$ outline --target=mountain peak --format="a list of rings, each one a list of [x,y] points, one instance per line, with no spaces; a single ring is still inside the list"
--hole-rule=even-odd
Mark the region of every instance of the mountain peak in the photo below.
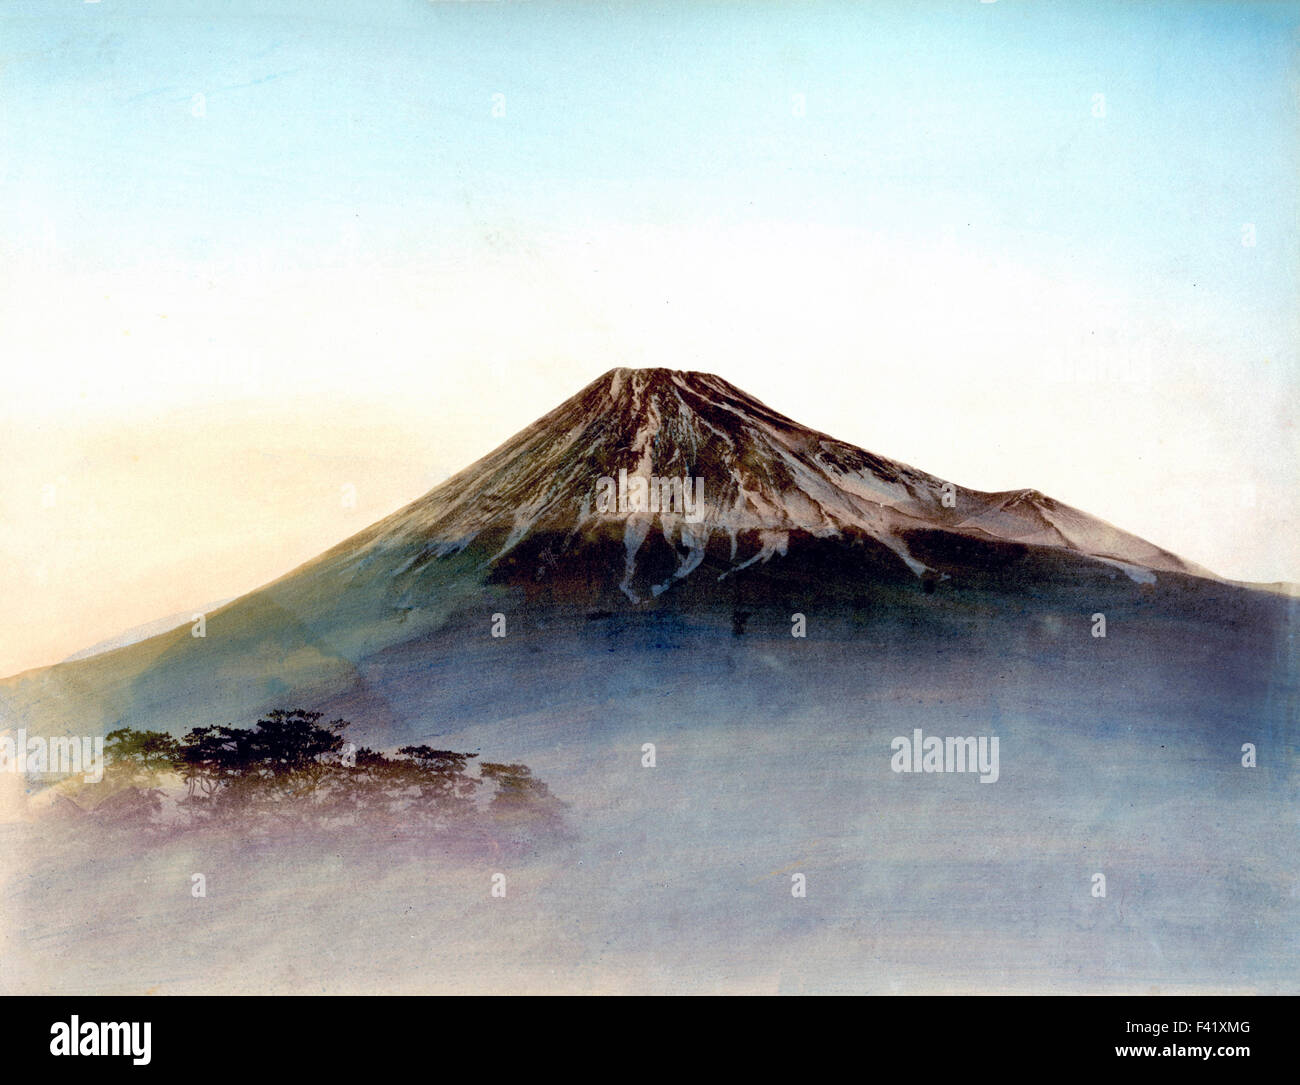
[[[658,367],[635,368],[619,367],[608,371],[596,382],[613,401],[628,398],[638,400],[648,392],[667,391],[677,379],[687,384],[700,375]]]
[[[638,406],[648,405],[654,396],[673,396],[679,393],[715,395],[758,403],[741,390],[715,374],[701,371],[676,370],[664,367],[620,367],[609,370],[575,397],[576,400],[591,390],[601,390],[613,401],[628,401]]]
[[[616,367],[607,371],[598,379],[597,383],[619,382],[634,380],[645,382],[668,380],[675,377],[690,381],[702,378],[716,377],[712,374],[699,371],[677,370],[665,367]]]

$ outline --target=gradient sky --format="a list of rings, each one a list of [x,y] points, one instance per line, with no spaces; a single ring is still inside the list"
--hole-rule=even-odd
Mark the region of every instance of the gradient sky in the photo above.
[[[36,2],[0,7],[0,357],[4,362],[0,674],[52,661],[120,630],[254,588],[424,491],[616,364],[715,371],[803,423],[978,489],[1034,486],[1236,579],[1300,580],[1295,494],[1300,460],[1294,425],[1300,355],[1300,5],[1287,3],[989,3],[519,4],[246,0]],[[341,487],[356,487],[357,507],[340,508]]]

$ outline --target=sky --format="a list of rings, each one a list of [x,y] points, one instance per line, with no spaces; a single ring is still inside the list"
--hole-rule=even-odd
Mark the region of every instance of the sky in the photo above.
[[[0,8],[0,675],[52,662],[122,630],[250,591],[428,490],[615,365],[714,371],[806,425],[979,490],[1035,487],[1237,580],[1300,581],[1295,418],[1300,358],[1300,5],[1154,2],[516,4],[303,0],[19,0]]]

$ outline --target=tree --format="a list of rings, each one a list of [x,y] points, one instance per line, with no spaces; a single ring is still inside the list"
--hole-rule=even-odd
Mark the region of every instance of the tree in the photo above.
[[[297,709],[292,711],[274,710],[266,718],[258,720],[257,730],[252,736],[249,747],[252,768],[281,798],[314,792],[331,768],[323,759],[340,751],[343,745],[342,732],[351,724],[339,718],[323,727],[318,724],[324,713]]]
[[[150,731],[139,731],[123,727],[110,732],[105,737],[105,752],[107,763],[119,771],[133,774],[155,774],[173,770],[177,766],[180,748],[176,739],[164,732]]]
[[[347,720],[337,719],[322,725],[322,712],[277,709],[260,718],[252,729],[208,725],[193,728],[179,741],[164,733],[119,728],[106,736],[107,769],[122,785],[106,813],[117,820],[151,816],[160,809],[162,790],[142,788],[165,772],[178,771],[186,787],[184,802],[192,811],[212,817],[255,818],[269,813],[281,818],[307,816],[320,825],[369,822],[441,833],[456,825],[471,829],[484,810],[476,799],[485,781],[495,787],[488,809],[494,818],[548,828],[559,823],[562,805],[524,764],[485,763],[477,777],[468,772],[477,754],[415,745],[401,747],[393,757],[366,747],[345,758],[341,755]]]
[[[466,769],[470,759],[475,758],[477,754],[440,750],[421,745],[401,747],[398,752],[410,760],[411,771],[410,778],[415,790],[413,806],[418,813],[438,819],[456,819],[472,813],[475,808],[474,795],[481,782],[468,775]]]
[[[191,804],[220,799],[226,805],[237,805],[248,798],[252,773],[252,731],[221,726],[208,726],[191,729],[181,740],[179,762]]]
[[[480,771],[481,776],[494,782],[497,787],[489,808],[495,816],[515,821],[527,821],[542,827],[558,827],[564,805],[550,791],[548,785],[532,776],[531,770],[524,764],[482,763]]]
[[[318,724],[323,714],[302,709],[286,710],[276,709],[258,721],[254,730],[218,726],[195,728],[186,735],[180,746],[180,759],[191,802],[212,801],[227,809],[247,810],[253,807],[288,809],[284,804],[296,798],[314,796],[322,780],[335,769],[329,758],[342,749],[342,731],[350,724],[340,718],[323,727]]]
[[[162,809],[163,789],[157,785],[162,777],[176,769],[179,756],[179,745],[173,737],[163,732],[135,730],[123,727],[110,732],[105,737],[105,780],[109,787],[97,790],[102,796],[94,805],[92,812],[98,819],[125,825],[139,826],[150,822]]]

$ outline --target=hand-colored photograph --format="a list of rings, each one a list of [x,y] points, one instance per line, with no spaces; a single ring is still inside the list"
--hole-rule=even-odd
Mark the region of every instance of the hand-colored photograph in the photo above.
[[[1300,3],[973,0],[795,3],[17,0],[0,9],[0,990],[12,995],[1300,995],[1300,882],[1297,871],[1300,566]]]

